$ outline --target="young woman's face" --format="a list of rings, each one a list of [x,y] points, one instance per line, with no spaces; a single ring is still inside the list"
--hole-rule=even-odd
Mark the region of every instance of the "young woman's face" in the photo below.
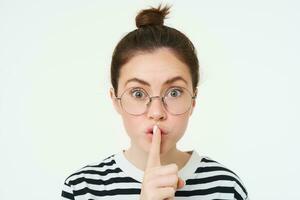
[[[139,88],[144,89],[141,91],[145,91],[151,96],[163,96],[165,91],[172,91],[172,87],[176,90],[167,95],[178,95],[176,87],[181,87],[187,89],[193,97],[192,80],[187,65],[182,62],[167,48],[162,48],[150,53],[143,53],[137,54],[132,58],[126,64],[121,67],[120,76],[118,87],[118,97],[126,90],[130,88],[137,88],[137,90],[129,90],[134,97],[142,98],[145,94],[139,90]],[[182,137],[187,127],[189,117],[191,115],[195,105],[195,100],[193,100],[189,109],[185,113],[178,115],[174,115],[167,111],[160,99],[154,98],[148,107],[146,112],[140,115],[132,115],[125,111],[121,106],[120,101],[113,100],[116,110],[122,117],[125,128],[131,140],[132,149],[137,149],[146,152],[148,152],[150,148],[152,135],[148,133],[150,128],[157,122],[159,123],[159,128],[163,131],[161,143],[161,152],[162,154],[174,149],[178,140]],[[164,83],[169,80],[175,77],[181,77],[174,82]],[[114,96],[113,89],[110,92],[112,98]]]

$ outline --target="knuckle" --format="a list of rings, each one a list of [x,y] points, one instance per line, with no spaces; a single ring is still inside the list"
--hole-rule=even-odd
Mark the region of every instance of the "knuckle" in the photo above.
[[[170,165],[172,166],[172,168],[176,171],[178,171],[178,166],[174,163]]]
[[[174,182],[177,182],[178,180],[178,176],[176,175],[171,175],[170,179]]]
[[[175,189],[172,187],[168,188],[169,195],[170,194],[173,196],[175,193]]]

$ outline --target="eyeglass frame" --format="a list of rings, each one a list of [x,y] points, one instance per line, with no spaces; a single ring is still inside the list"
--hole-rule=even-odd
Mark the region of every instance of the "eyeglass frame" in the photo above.
[[[145,89],[138,87],[132,87],[128,88],[122,92],[122,94],[118,97],[119,96],[115,96],[115,99],[120,100],[120,104],[123,110],[129,114],[131,115],[138,116],[145,114],[152,101],[152,99],[157,98],[161,99],[163,106],[166,110],[168,112],[172,115],[181,115],[187,112],[190,109],[186,109],[188,110],[180,114],[174,114],[169,111],[165,105],[164,97],[165,98],[166,98],[165,93],[167,91],[171,88],[180,88],[186,90],[190,94],[192,101],[196,99],[197,95],[197,88],[195,93],[194,91],[194,96],[187,88],[179,86],[172,86],[174,87],[170,87],[165,90],[164,91],[164,96],[150,96]],[[134,88],[139,88],[145,91],[149,99],[149,100],[146,105],[147,106],[144,112],[140,114],[134,114],[130,113],[124,109],[122,103],[121,104],[121,99],[125,92]],[[190,106],[189,108],[192,106],[190,104]]]

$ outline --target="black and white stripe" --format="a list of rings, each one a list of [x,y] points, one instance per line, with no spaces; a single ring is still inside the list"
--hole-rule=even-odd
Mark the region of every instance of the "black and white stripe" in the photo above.
[[[79,200],[102,200],[106,199],[113,200],[128,200],[126,199],[134,200],[134,199],[138,200],[141,188],[141,180],[137,177],[132,177],[122,170],[127,168],[118,165],[123,164],[116,162],[115,154],[105,159],[101,163],[94,165],[89,165],[81,169],[74,173],[65,180],[61,196],[64,200],[68,199]],[[185,177],[186,185],[175,193],[175,199],[181,200],[186,199],[214,200],[218,199],[235,200],[249,200],[247,191],[240,179],[236,174],[219,163],[207,157],[200,157],[192,162],[187,163],[196,167],[188,169],[193,169],[189,175]]]

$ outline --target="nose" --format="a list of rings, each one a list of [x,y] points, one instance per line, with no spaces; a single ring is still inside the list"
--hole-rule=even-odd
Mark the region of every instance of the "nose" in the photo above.
[[[151,97],[151,99],[148,105],[148,110],[147,114],[148,118],[152,119],[156,121],[162,120],[166,118],[166,111],[162,101],[162,98],[159,96],[153,96],[155,97]]]

